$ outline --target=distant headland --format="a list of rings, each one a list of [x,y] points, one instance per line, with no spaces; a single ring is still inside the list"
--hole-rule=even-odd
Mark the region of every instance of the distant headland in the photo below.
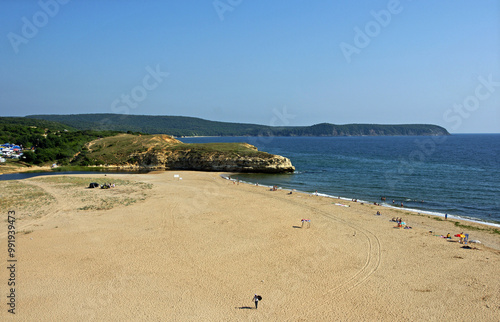
[[[255,124],[237,123],[211,121],[193,117],[171,116],[134,115],[124,114],[82,114],[60,115],[54,114],[50,115],[30,115],[25,118],[29,118],[62,123],[78,130],[107,130],[125,132],[129,131],[147,134],[168,134],[176,137],[191,136],[396,136],[449,135],[448,131],[442,127],[430,124],[402,124],[392,125],[370,124],[353,124],[339,125],[327,123],[322,123],[310,126],[268,126]]]

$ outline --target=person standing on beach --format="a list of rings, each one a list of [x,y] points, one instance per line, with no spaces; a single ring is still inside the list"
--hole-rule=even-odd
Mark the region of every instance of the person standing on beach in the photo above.
[[[255,294],[253,299],[255,303],[255,309],[259,308],[258,307],[258,303],[261,298],[259,295]]]

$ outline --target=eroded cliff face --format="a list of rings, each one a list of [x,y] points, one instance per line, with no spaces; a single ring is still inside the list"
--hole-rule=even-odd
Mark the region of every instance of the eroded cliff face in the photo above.
[[[245,172],[272,173],[280,173],[293,172],[295,168],[289,159],[281,156],[271,154],[255,156],[248,156],[233,154],[229,155],[215,152],[202,154],[196,153],[189,151],[164,151],[160,152],[150,152],[135,154],[133,158],[135,165],[141,168],[189,170],[212,171]]]
[[[122,169],[148,169],[155,170],[168,169],[214,171],[243,172],[278,173],[292,172],[296,169],[287,158],[259,151],[255,146],[245,143],[219,143],[185,144],[169,136],[163,135],[139,135],[122,134],[95,140],[87,144],[86,149],[79,157],[91,164]]]

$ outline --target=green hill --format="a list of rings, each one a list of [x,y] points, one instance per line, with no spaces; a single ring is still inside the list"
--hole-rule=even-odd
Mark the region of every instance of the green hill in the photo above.
[[[25,118],[23,117],[0,117],[0,140],[1,144],[6,143],[12,143],[24,146],[26,149],[36,144],[45,138],[48,134],[52,134],[60,132],[77,131],[74,128],[67,125],[52,121]]]
[[[142,135],[120,134],[116,136],[103,138],[92,141],[85,145],[84,149],[72,160],[71,164],[84,165],[101,165],[123,169],[150,169],[154,170],[167,169],[213,171],[276,173],[294,172],[295,168],[287,158],[259,151],[256,147],[245,143],[220,143],[186,144],[166,135]]]
[[[34,127],[44,129],[49,129],[53,131],[76,130],[76,129],[68,125],[60,123],[56,121],[51,120],[47,120],[40,118],[15,117],[14,117],[0,117],[0,125],[9,125],[29,127]]]
[[[95,165],[112,164],[117,165],[124,164],[128,162],[135,162],[130,156],[140,154],[178,154],[191,157],[195,156],[202,158],[215,153],[223,155],[229,158],[237,156],[269,158],[273,155],[259,151],[254,147],[245,143],[217,143],[187,144],[166,135],[134,135],[122,133],[114,136],[106,137],[94,140],[86,144],[80,153],[72,160],[72,164],[79,165]]]
[[[76,153],[80,152],[84,144],[98,138],[116,135],[119,132],[113,131],[93,131],[85,130],[81,131],[65,124],[53,121],[34,119],[19,117],[0,117],[0,143],[11,143],[19,145],[26,149],[34,148],[33,151],[23,151],[22,161],[32,164],[43,164],[55,161],[62,164],[66,164]]]
[[[158,116],[111,114],[74,114],[70,115],[31,115],[26,118],[59,122],[80,130],[109,130],[126,132],[127,131],[140,132],[150,134],[166,134],[179,137],[184,136],[340,136],[403,135],[449,135],[448,131],[442,127],[434,125],[426,124],[383,125],[373,124],[357,124],[339,125],[324,123],[308,126],[275,127],[253,124],[221,122],[210,121],[198,118],[175,116]]]
[[[281,173],[294,171],[294,167],[288,159],[259,151],[254,147],[244,143],[224,143],[186,144],[166,135],[144,135],[140,133],[128,131],[125,133],[116,131],[102,130],[98,131],[89,129],[79,130],[65,124],[52,121],[24,118],[11,118],[5,117],[0,119],[0,142],[19,144],[24,148],[20,159],[8,160],[7,164],[1,164],[1,172],[15,172],[21,167],[29,167],[33,165],[45,165],[53,163],[68,167],[62,167],[67,170],[91,166],[108,166],[129,169],[173,169],[215,171],[257,172]]]

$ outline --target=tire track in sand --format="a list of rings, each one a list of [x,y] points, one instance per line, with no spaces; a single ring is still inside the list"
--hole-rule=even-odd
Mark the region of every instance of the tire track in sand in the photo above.
[[[319,211],[323,216],[342,223],[354,229],[364,235],[367,240],[369,248],[367,253],[366,260],[362,268],[355,274],[342,284],[331,289],[324,293],[324,295],[337,291],[338,295],[343,294],[349,291],[365,281],[379,268],[381,260],[381,247],[379,238],[376,235],[369,231],[355,226],[343,220],[323,211]]]
[[[328,212],[307,204],[292,199],[286,200],[261,191],[253,191],[254,194],[258,194],[264,197],[291,203],[303,209],[310,210],[327,218],[335,222],[337,222],[349,227],[362,234],[365,238],[368,244],[368,248],[365,261],[361,269],[338,285],[325,291],[319,298],[309,299],[305,300],[306,313],[314,310],[321,306],[325,305],[350,291],[366,281],[372,275],[377,271],[380,266],[381,258],[381,246],[379,238],[375,234],[368,230],[359,227]]]

